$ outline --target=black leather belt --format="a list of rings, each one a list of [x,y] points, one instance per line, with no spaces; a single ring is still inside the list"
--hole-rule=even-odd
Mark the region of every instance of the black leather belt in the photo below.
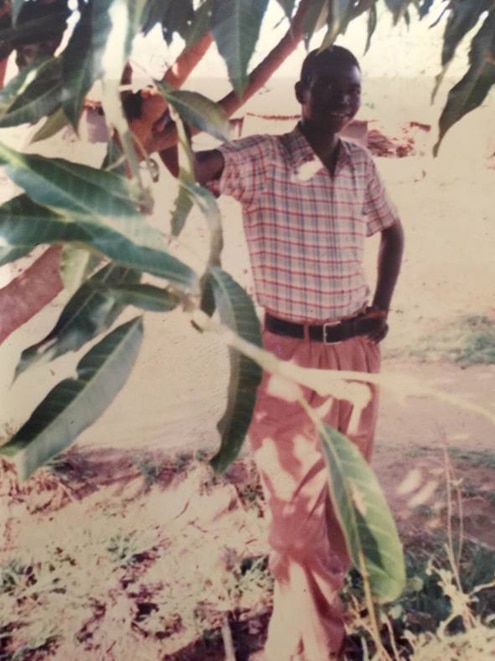
[[[302,339],[305,337],[305,328],[307,328],[307,337],[311,340],[328,344],[341,342],[356,336],[366,334],[373,330],[381,320],[366,317],[361,315],[335,323],[327,323],[319,325],[296,323],[278,318],[266,312],[265,317],[265,329],[275,334]]]

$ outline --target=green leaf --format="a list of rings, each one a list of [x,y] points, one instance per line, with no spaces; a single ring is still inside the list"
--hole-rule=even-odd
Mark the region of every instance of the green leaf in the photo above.
[[[162,32],[167,45],[171,44],[174,34],[177,33],[181,36],[185,37],[195,16],[192,0],[148,0],[143,18],[143,31],[146,35],[158,22],[162,27]]]
[[[489,1],[485,0],[461,0],[456,2],[451,2],[449,7],[450,11],[443,38],[442,56],[441,57],[442,68],[439,74],[435,78],[435,82],[431,97],[433,103],[447,72],[449,65],[453,58],[459,44],[467,33],[475,26],[484,10],[488,8]]]
[[[46,65],[47,59],[42,61],[38,61],[20,70],[17,75],[8,82],[0,91],[0,118],[5,115],[16,100],[23,95],[25,91],[32,83],[36,76],[38,70]]]
[[[242,93],[247,84],[247,74],[249,62],[254,51],[259,35],[260,29],[267,5],[268,0],[214,0],[211,19],[211,30],[220,54],[226,63],[230,81],[238,94]]]
[[[443,44],[441,62],[444,67],[451,61],[459,44],[467,33],[474,27],[480,18],[481,14],[487,9],[491,3],[486,0],[458,0],[450,3],[450,11],[443,38]]]
[[[439,122],[439,137],[433,151],[436,156],[441,143],[448,130],[466,114],[479,106],[485,99],[490,89],[495,83],[495,10],[491,10],[477,34],[473,38],[469,55],[470,66],[463,78],[449,91],[447,102],[442,112]]]
[[[141,196],[139,187],[128,179],[115,173],[101,170],[77,163],[58,158],[47,158],[34,154],[22,154],[0,143],[0,163],[5,164],[5,171],[12,180],[27,193],[34,202],[63,212],[70,212],[86,216],[96,216],[101,220],[122,230],[125,218],[141,218],[139,207]],[[148,237],[154,236],[158,246],[159,241],[157,232],[150,232],[143,221],[141,230],[147,233]]]
[[[221,447],[210,462],[216,471],[224,472],[239,454],[250,423],[255,404],[257,387],[261,381],[262,371],[258,365],[234,349],[229,349],[230,361],[230,379],[226,411],[217,426],[221,436]],[[217,267],[212,267],[208,275],[208,284],[212,289],[216,305],[223,323],[244,339],[261,347],[261,337],[260,324],[251,298],[226,272]]]
[[[102,58],[112,25],[109,10],[114,0],[99,0],[98,2],[84,3],[79,3],[80,16],[69,42],[63,54],[62,65],[63,89],[62,93],[64,113],[75,128],[77,128],[80,113],[86,96],[95,81],[103,75]]]
[[[188,216],[194,205],[193,200],[188,190],[184,186],[180,185],[179,188],[179,192],[175,202],[171,217],[171,232],[172,236],[179,236],[185,225]],[[181,178],[181,173],[179,176],[179,183]]]
[[[25,43],[34,43],[52,38],[58,31],[61,35],[65,28],[68,15],[67,7],[59,4],[57,9],[50,9],[50,12],[45,12],[45,15],[36,17],[29,20],[23,20],[22,23],[0,30],[0,42]]]
[[[370,8],[368,13],[367,28],[367,37],[365,49],[365,53],[367,53],[371,45],[372,38],[377,26],[377,13],[376,4],[372,4]]]
[[[329,11],[328,4],[329,0],[315,0],[310,3],[304,17],[303,25],[304,27],[304,42],[307,49],[309,47],[309,43],[314,33],[323,27],[327,23]]]
[[[32,138],[31,143],[48,139],[60,132],[69,123],[61,105],[53,113],[48,116],[45,121]]]
[[[77,351],[87,342],[111,327],[126,305],[107,288],[96,289],[95,285],[112,285],[124,283],[137,283],[140,278],[140,273],[126,268],[107,265],[96,273],[78,289],[65,306],[55,326],[44,339],[23,351],[16,369],[15,378],[31,367],[36,364],[49,362],[70,351]]]
[[[24,255],[37,245],[43,244],[66,243],[83,244],[113,259],[116,263],[164,278],[184,291],[196,293],[199,287],[197,276],[188,266],[164,250],[159,250],[137,245],[119,233],[90,219],[68,221],[46,208],[36,204],[25,195],[20,195],[0,207],[0,266],[11,256],[13,250]]]
[[[406,13],[409,5],[411,4],[412,0],[385,0],[385,4],[391,12],[393,16],[393,22],[396,26],[401,18],[406,17]]]
[[[87,353],[77,365],[77,378],[66,379],[57,385],[38,406],[28,420],[10,440],[9,442],[0,448],[0,454],[14,459],[18,469],[21,479],[26,479],[49,459],[63,451],[73,442],[82,431],[95,422],[110,404],[126,382],[136,358],[143,336],[142,318],[136,318],[114,330]]]
[[[329,471],[329,486],[332,502],[343,531],[352,563],[362,573],[366,573],[369,577],[372,594],[379,603],[385,603],[398,599],[405,586],[405,568],[402,548],[390,510],[376,477],[373,471],[354,444],[337,431],[322,423],[320,431],[323,451]]]
[[[291,19],[294,12],[295,4],[296,4],[296,0],[277,0],[278,4],[280,5],[288,19]]]
[[[196,92],[184,90],[177,90],[165,83],[160,81],[156,81],[156,86],[166,99],[177,111],[183,120],[192,126],[202,131],[206,131],[218,139],[228,141],[230,138],[230,131],[228,119],[220,106],[203,95]]]
[[[55,58],[49,58],[44,60],[38,65],[33,64],[32,72],[35,77],[17,97],[15,101],[11,104],[6,114],[0,117],[0,128],[15,126],[25,123],[35,123],[45,116],[52,114],[61,104],[61,75],[60,62]],[[27,81],[31,80],[28,76]]]
[[[212,12],[213,2],[215,0],[205,0],[195,12],[190,24],[189,24],[185,35],[186,47],[190,47],[196,43],[205,36],[210,30],[210,21]]]
[[[350,20],[353,16],[354,4],[354,0],[334,0],[331,4],[327,22],[328,26],[326,34],[321,46],[322,49],[330,47],[340,33],[344,33]]]
[[[145,311],[158,312],[168,312],[174,310],[181,303],[181,299],[175,292],[147,284],[137,284],[101,285],[94,283],[92,287],[114,297],[120,303],[125,306],[132,305]]]
[[[22,8],[24,6],[25,0],[11,0],[12,9],[11,7],[11,9],[12,21],[15,26],[16,23]]]
[[[63,247],[61,258],[60,274],[64,289],[67,293],[72,295],[82,284],[98,265],[101,260],[87,250],[68,244]]]

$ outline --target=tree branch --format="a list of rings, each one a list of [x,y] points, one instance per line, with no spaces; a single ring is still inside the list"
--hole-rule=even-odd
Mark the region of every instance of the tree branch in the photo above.
[[[55,246],[48,249],[25,271],[6,286],[0,290],[0,344],[14,331],[29,320],[55,297],[64,288],[60,276],[60,269],[61,247]]]

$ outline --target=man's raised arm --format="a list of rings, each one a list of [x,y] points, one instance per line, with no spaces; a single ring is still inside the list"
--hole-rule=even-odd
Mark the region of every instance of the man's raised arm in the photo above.
[[[202,185],[204,185],[219,178],[223,172],[224,164],[224,159],[222,153],[218,150],[213,149],[193,153],[194,159],[194,170],[196,181]],[[179,173],[178,155],[177,144],[166,149],[158,151],[161,160],[173,176],[177,177]],[[162,134],[166,131],[175,130],[174,124],[167,112],[158,119],[154,122],[152,131],[155,141],[159,144]],[[190,133],[187,138],[191,138]]]

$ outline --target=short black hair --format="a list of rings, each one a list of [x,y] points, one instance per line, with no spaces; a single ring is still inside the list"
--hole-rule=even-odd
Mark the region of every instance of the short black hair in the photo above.
[[[360,71],[360,65],[358,60],[350,50],[341,46],[334,45],[326,49],[317,49],[310,51],[304,60],[302,65],[300,77],[301,82],[308,83],[314,70],[321,65],[348,65],[357,67]]]

